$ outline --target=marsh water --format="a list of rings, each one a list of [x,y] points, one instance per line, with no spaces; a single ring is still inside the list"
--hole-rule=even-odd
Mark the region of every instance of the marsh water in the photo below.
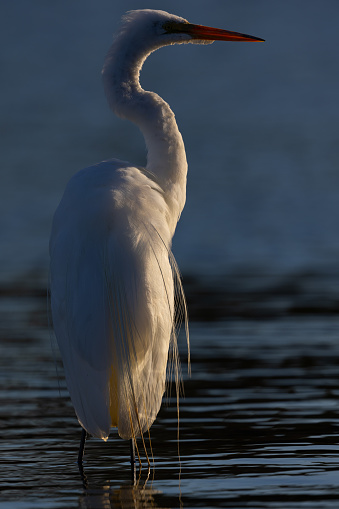
[[[319,292],[302,296],[294,289],[255,293],[239,291],[229,295],[200,287],[200,294],[220,312],[217,320],[212,317],[206,306],[194,305],[197,287],[187,291],[192,314],[191,327],[192,376],[187,377],[184,339],[180,342],[186,396],[180,401],[180,461],[178,455],[176,403],[173,391],[166,397],[158,418],[151,429],[152,460],[150,473],[140,442],[139,446],[143,468],[137,471],[137,484],[132,487],[129,463],[129,445],[113,432],[107,443],[92,438],[88,440],[84,465],[85,476],[80,475],[76,461],[80,432],[68,395],[47,317],[45,290],[29,289],[3,292],[0,299],[1,334],[0,378],[1,400],[0,411],[1,441],[0,508],[30,508],[197,507],[337,507],[339,499],[339,317],[336,311],[337,302],[334,297],[331,302]],[[146,447],[150,456],[150,444],[146,438]]]

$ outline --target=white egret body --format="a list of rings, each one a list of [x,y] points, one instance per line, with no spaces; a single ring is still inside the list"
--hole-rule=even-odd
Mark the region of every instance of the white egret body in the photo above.
[[[165,388],[166,374],[170,343],[176,353],[176,340],[174,318],[176,305],[183,297],[180,284],[176,287],[177,273],[170,249],[173,235],[185,202],[187,166],[184,144],[173,114],[168,104],[153,92],[144,91],[139,84],[139,74],[144,61],[152,51],[168,44],[220,40],[260,40],[242,34],[189,24],[185,19],[161,11],[141,10],[128,13],[104,63],[103,80],[109,105],[118,116],[129,119],[141,129],[147,145],[147,165],[144,169],[113,158],[78,172],[69,182],[54,218],[50,244],[51,304],[54,327],[64,366],[68,389],[80,424],[90,434],[106,440],[112,426],[117,427],[121,438],[135,438],[149,428],[157,416]]]

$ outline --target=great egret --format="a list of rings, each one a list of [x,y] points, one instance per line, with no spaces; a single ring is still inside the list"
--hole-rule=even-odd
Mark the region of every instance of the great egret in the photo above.
[[[68,389],[79,421],[83,429],[78,461],[81,465],[87,433],[106,441],[112,427],[117,427],[120,437],[130,440],[133,453],[135,439],[149,429],[158,414],[164,392],[169,351],[172,344],[176,380],[179,376],[176,338],[175,315],[185,312],[185,302],[177,269],[171,250],[172,238],[185,202],[187,166],[184,144],[173,114],[168,104],[156,94],[142,89],[139,82],[139,73],[146,58],[159,47],[179,43],[209,43],[215,40],[236,41],[259,41],[263,40],[247,35],[188,23],[185,19],[166,12],[146,9],[128,12],[105,60],[102,73],[105,91],[110,107],[118,116],[134,122],[143,132],[148,151],[146,168],[134,166],[127,162],[112,159],[84,169],[71,178],[55,214],[50,241],[50,258],[51,307],[55,333],[62,357]]]

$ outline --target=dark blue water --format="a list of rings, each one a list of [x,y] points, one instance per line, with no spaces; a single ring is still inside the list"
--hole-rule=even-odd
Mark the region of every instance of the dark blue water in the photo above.
[[[217,274],[248,270],[262,273],[289,274],[306,270],[336,270],[339,253],[339,152],[338,148],[339,108],[337,97],[339,82],[339,48],[337,42],[339,3],[335,0],[327,0],[326,5],[314,0],[288,0],[274,4],[268,0],[240,0],[236,2],[165,1],[145,6],[159,8],[182,15],[192,21],[246,32],[266,39],[265,43],[217,43],[207,46],[188,45],[164,48],[149,58],[142,74],[143,87],[159,92],[172,106],[185,141],[189,163],[188,200],[174,240],[174,251],[183,272],[192,271],[196,274]],[[48,263],[48,240],[52,216],[68,179],[81,168],[111,157],[119,157],[138,165],[145,162],[144,142],[135,127],[116,118],[108,111],[101,84],[100,72],[104,57],[123,11],[146,7],[135,0],[102,0],[98,3],[86,0],[79,5],[63,0],[53,3],[37,0],[2,2],[0,21],[0,59],[2,72],[1,117],[0,255],[1,281],[19,279],[32,272],[46,275]]]
[[[176,405],[174,397],[165,398],[160,414],[151,429],[153,456],[149,476],[145,456],[139,443],[143,468],[137,470],[138,484],[131,486],[128,444],[113,433],[107,443],[90,438],[86,447],[85,478],[80,476],[76,462],[80,430],[68,397],[57,355],[53,350],[45,309],[45,298],[37,295],[2,296],[0,300],[0,391],[1,396],[0,413],[0,507],[8,508],[65,507],[111,508],[116,507],[301,507],[337,507],[339,499],[339,404],[339,367],[338,316],[330,312],[315,314],[281,312],[282,305],[272,317],[231,318],[217,322],[191,322],[192,376],[188,379],[184,368],[185,395],[180,404],[180,463],[178,457]],[[185,349],[183,340],[182,361],[185,366]],[[146,439],[148,454],[151,449]]]

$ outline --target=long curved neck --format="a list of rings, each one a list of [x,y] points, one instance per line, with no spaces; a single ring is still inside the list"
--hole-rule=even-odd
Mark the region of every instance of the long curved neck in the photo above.
[[[186,194],[187,160],[183,140],[177,125],[174,114],[167,103],[157,94],[143,90],[139,82],[139,77],[142,66],[148,55],[158,47],[144,48],[140,45],[128,43],[125,47],[122,41],[117,40],[110,49],[105,61],[103,72],[104,87],[110,107],[117,115],[133,122],[139,127],[144,136],[147,148],[147,169],[155,175],[158,182],[164,191],[166,200],[177,221],[185,204]]]

